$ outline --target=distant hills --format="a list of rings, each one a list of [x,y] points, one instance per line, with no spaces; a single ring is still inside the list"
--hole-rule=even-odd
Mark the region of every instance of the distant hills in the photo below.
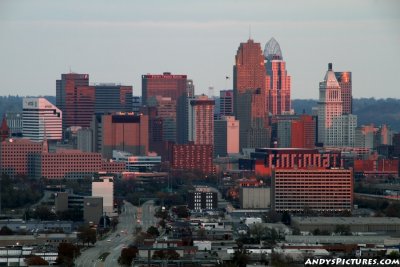
[[[400,99],[386,98],[388,99],[363,98],[353,100],[353,113],[358,115],[358,125],[363,125],[372,123],[375,125],[380,125],[385,123],[391,126],[393,130],[400,132]],[[18,96],[0,96],[0,116],[2,117],[5,112],[22,112],[22,97]],[[317,100],[311,99],[296,99],[292,101],[292,106],[297,114],[306,113],[311,114],[312,107],[317,107]],[[55,96],[43,96],[47,99],[55,105]]]

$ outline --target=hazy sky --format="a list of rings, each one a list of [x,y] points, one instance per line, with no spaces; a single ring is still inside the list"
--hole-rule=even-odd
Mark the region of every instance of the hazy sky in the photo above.
[[[318,83],[323,79],[328,62],[332,62],[335,71],[348,70],[353,72],[353,97],[400,97],[399,79],[400,69],[400,1],[381,0],[287,1],[248,0],[238,1],[229,0],[167,1],[113,1],[91,0],[80,1],[28,0],[0,0],[0,95],[55,95],[55,81],[62,74],[70,71],[90,74],[90,83],[113,82],[133,85],[135,95],[141,94],[141,74],[168,72],[186,74],[195,81],[196,94],[207,93],[209,85],[215,86],[215,96],[221,88],[232,88],[232,80],[226,81],[225,76],[232,76],[232,68],[238,45],[249,38],[249,27],[251,24],[251,37],[263,47],[272,36],[279,42],[292,80],[292,98],[318,98]]]

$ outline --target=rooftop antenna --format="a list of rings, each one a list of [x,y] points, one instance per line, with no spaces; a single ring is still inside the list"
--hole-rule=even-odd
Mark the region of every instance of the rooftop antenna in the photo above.
[[[252,36],[250,35],[252,35],[251,32],[251,24],[249,24],[249,38],[250,40]]]
[[[208,97],[210,98],[214,98],[214,88],[215,87],[211,86],[209,87],[208,88]]]

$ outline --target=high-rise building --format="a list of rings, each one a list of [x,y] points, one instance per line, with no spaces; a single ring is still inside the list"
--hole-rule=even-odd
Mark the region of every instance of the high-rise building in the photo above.
[[[341,89],[341,97],[343,104],[342,114],[352,114],[352,73],[347,71],[348,72],[335,72],[335,75]]]
[[[62,74],[61,79],[56,81],[56,105],[63,113],[63,129],[73,126],[89,127],[95,108],[95,90],[94,86],[89,86],[89,74],[83,74],[69,73],[67,74]]]
[[[251,38],[245,43],[241,43],[238,49],[235,59],[235,64],[233,70],[233,74],[234,110],[235,116],[240,122],[240,148],[268,147],[270,144],[270,130],[268,126],[268,122],[266,102],[266,74],[264,64],[264,57],[262,53],[260,43],[255,43]]]
[[[132,113],[126,113],[118,112],[120,113],[104,114],[96,114],[93,118],[92,124],[93,138],[94,143],[93,147],[96,152],[101,152],[104,158],[111,159],[113,150],[119,150],[129,152],[135,155],[147,155],[148,151],[148,115],[139,115]]]
[[[6,117],[7,124],[9,128],[11,137],[12,136],[17,136],[21,137],[22,136],[23,126],[23,122],[22,113],[16,113],[10,112],[12,113],[6,113],[5,117]]]
[[[318,117],[318,142],[322,143],[326,146],[336,146],[341,142],[340,140],[342,135],[341,128],[339,123],[334,123],[334,120],[342,115],[343,107],[343,103],[341,97],[341,89],[337,80],[335,74],[332,69],[332,63],[329,63],[328,66],[328,71],[327,71],[323,82],[320,82],[319,87]]]
[[[10,128],[8,127],[6,117],[4,116],[2,120],[2,122],[0,128],[0,142],[1,142],[7,139],[10,135]]]
[[[378,130],[373,124],[369,124],[371,125],[363,125],[359,127],[356,128],[355,141],[355,146],[361,148],[366,148],[372,150],[375,146],[376,148],[375,141],[375,136]]]
[[[208,210],[217,209],[218,207],[218,196],[217,192],[212,192],[209,190],[195,190],[197,191],[189,192],[187,197],[188,201],[188,207],[189,209],[199,211],[204,210]]]
[[[400,133],[394,133],[392,139],[392,143],[394,147],[393,151],[393,155],[396,157],[400,157]]]
[[[133,96],[132,99],[132,111],[136,113],[139,113],[142,106],[142,97],[140,96]]]
[[[220,116],[233,116],[233,104],[234,100],[233,95],[233,90],[221,90],[220,93],[220,100],[219,105],[220,107],[219,112]]]
[[[94,85],[95,91],[95,113],[125,112],[131,112],[133,107],[132,98],[132,86],[119,85],[112,83],[103,83]]]
[[[42,141],[46,139],[50,141],[53,140],[62,140],[62,111],[52,104],[45,98],[23,98],[23,133],[24,137],[29,139],[33,141]]]
[[[299,120],[292,121],[291,126],[291,148],[309,148],[311,149],[315,147],[316,138],[315,134],[316,126],[316,122],[313,117],[314,116],[308,115],[301,115]]]
[[[153,75],[149,74],[145,75],[142,75],[142,104],[147,105],[150,98],[154,98],[157,96],[166,97],[170,97],[172,101],[176,101],[176,114],[177,118],[176,122],[177,128],[176,127],[177,138],[176,138],[179,143],[186,143],[188,134],[187,119],[187,103],[188,93],[191,89],[193,84],[187,81],[187,75],[173,75],[167,72],[160,75]]]
[[[113,177],[103,176],[105,177],[100,177],[99,180],[94,180],[92,183],[92,197],[102,197],[103,199],[103,212],[107,214],[113,213],[114,209],[114,182]]]
[[[189,97],[190,98],[195,96],[195,87],[193,81],[194,80],[188,79],[187,82],[187,97]]]
[[[156,96],[149,99],[148,104],[149,107],[155,107],[154,111],[156,116],[151,116],[152,121],[156,122],[161,120],[162,126],[162,139],[159,141],[170,141],[175,142],[176,140],[176,101],[169,97]]]
[[[271,185],[272,189],[272,209],[278,212],[303,212],[306,210],[310,210],[318,212],[336,212],[351,211],[353,203],[353,174],[352,170],[338,169],[327,169],[323,170],[309,169],[273,169]]]
[[[286,67],[286,63],[283,59],[282,54],[279,43],[272,37],[265,46],[264,52],[264,56],[266,60],[265,66],[269,84],[267,84],[266,88],[268,112],[274,115],[287,113],[291,111],[291,77],[287,74]]]
[[[235,116],[222,116],[221,120],[214,120],[214,156],[216,157],[221,156],[219,157],[224,157],[230,154],[237,154],[240,152],[239,147],[239,132],[240,124],[238,120],[235,120]]]
[[[189,133],[188,140],[192,141],[196,144],[205,144],[214,145],[214,110],[215,100],[209,99],[205,94],[194,99],[189,100],[188,121],[188,125]]]

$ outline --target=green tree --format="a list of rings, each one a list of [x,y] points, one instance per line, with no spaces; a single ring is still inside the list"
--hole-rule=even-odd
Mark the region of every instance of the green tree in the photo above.
[[[80,255],[80,251],[78,246],[76,246],[71,243],[60,243],[58,247],[58,254],[57,261],[56,259],[57,264],[64,266],[73,266],[74,264],[74,259]]]
[[[77,235],[78,240],[82,242],[83,246],[86,242],[89,247],[90,242],[92,245],[96,243],[97,240],[96,235],[96,230],[87,226],[82,226],[79,230],[78,237]]]
[[[255,238],[257,243],[259,243],[262,237],[265,235],[266,231],[266,227],[261,223],[254,223],[256,224],[252,224],[249,228],[249,232],[251,236]]]
[[[138,248],[135,246],[131,246],[133,247],[124,248],[121,250],[121,254],[118,260],[118,262],[120,265],[129,266],[131,265],[133,259],[135,259],[138,253]]]
[[[159,232],[157,228],[153,226],[150,226],[147,230],[147,234],[148,234],[153,237],[158,237],[160,233]]]

